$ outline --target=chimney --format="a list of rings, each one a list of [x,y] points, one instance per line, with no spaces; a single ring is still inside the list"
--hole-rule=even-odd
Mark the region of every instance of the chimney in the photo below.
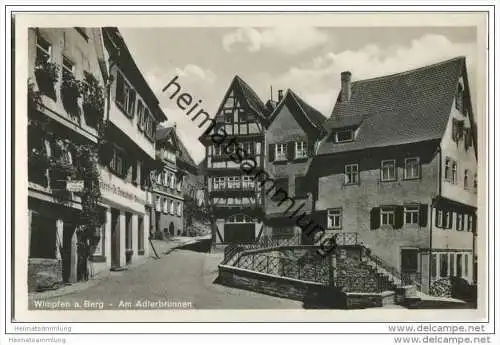
[[[283,90],[281,89],[279,90],[278,91],[278,102],[282,100],[283,96]]]
[[[351,72],[349,71],[345,71],[341,73],[341,102],[343,103],[349,101],[351,97]]]

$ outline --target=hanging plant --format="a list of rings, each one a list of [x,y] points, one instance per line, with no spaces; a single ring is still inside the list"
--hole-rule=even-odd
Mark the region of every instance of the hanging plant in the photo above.
[[[50,158],[49,166],[51,170],[59,176],[70,177],[74,176],[76,171],[75,167],[67,161],[63,159],[59,158],[60,159],[53,158],[51,160]]]
[[[38,110],[41,104],[42,104],[42,100],[41,93],[37,90],[35,88],[35,84],[29,78],[28,80],[28,108],[31,109]]]
[[[86,119],[87,124],[95,128],[99,128],[104,120],[104,109],[105,105],[104,90],[100,85],[97,79],[91,73],[84,71],[84,80],[79,83],[80,91],[83,97],[82,105]]]
[[[40,170],[44,170],[48,169],[50,164],[50,160],[45,151],[40,150],[33,148],[29,154],[28,161],[30,166]]]
[[[63,70],[62,81],[61,86],[61,90],[64,95],[64,97],[67,97],[68,101],[71,101],[72,103],[76,103],[77,98],[80,97],[81,93],[80,92],[79,81],[77,81],[73,73],[70,72],[66,70]]]
[[[42,60],[38,60],[36,63],[35,68],[35,72],[36,76],[53,85],[58,78],[59,72],[59,68],[55,63],[47,61]]]

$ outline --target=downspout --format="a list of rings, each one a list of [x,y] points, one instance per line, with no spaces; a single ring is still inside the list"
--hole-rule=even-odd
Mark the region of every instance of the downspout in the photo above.
[[[432,271],[432,267],[430,267],[432,255],[433,255],[432,250],[433,227],[434,221],[432,216],[433,214],[433,209],[435,204],[436,198],[432,201],[431,206],[430,228],[429,251],[430,255],[429,260],[429,270],[428,285],[429,293],[431,288]],[[438,156],[438,193],[437,197],[440,197],[442,192],[442,152],[439,144],[437,152]],[[436,258],[436,266],[438,263],[437,256]],[[437,274],[437,269],[436,272]]]

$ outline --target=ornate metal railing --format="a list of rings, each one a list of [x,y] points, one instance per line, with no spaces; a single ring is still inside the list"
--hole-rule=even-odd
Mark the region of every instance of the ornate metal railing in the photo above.
[[[330,270],[328,258],[322,257],[318,257],[315,259],[303,260],[299,260],[285,257],[276,252],[275,255],[256,253],[240,256],[234,266],[241,268],[263,273],[271,274],[283,277],[306,281],[310,281],[320,283],[325,285],[329,285]]]

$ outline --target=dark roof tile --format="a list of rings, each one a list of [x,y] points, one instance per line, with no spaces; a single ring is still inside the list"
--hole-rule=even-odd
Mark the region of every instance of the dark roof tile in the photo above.
[[[346,143],[336,144],[328,136],[321,143],[317,153],[321,155],[373,147],[378,147],[403,144],[428,140],[439,139],[443,136],[448,120],[458,81],[465,64],[465,57],[460,57],[413,70],[387,76],[365,80],[352,82],[352,91],[350,100],[344,103],[337,101],[333,110],[332,115],[325,125],[329,130],[359,124],[358,134],[354,141]]]

